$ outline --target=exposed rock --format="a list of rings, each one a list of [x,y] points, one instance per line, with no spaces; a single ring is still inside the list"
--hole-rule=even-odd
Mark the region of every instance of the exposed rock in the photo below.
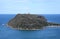
[[[21,28],[24,29],[29,29],[27,30],[31,29],[29,30],[34,29],[39,29],[43,27],[43,26],[47,26],[47,21],[44,16],[40,16],[31,14],[17,14],[15,17],[8,22],[8,25],[14,28],[21,29]]]
[[[43,16],[40,15],[40,16],[32,14],[17,14],[15,17],[8,22],[8,26],[12,26],[10,27],[15,28],[21,30],[35,30],[40,29],[49,25],[60,25],[60,24],[52,23],[47,22],[47,19]]]

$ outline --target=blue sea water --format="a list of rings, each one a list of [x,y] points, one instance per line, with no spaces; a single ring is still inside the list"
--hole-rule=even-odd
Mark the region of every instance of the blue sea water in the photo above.
[[[31,29],[30,31],[24,30],[19,30],[13,29],[9,27],[8,27],[5,25],[3,24],[7,24],[8,21],[13,18],[16,14],[0,14],[0,39],[60,39],[60,27],[54,28],[56,27],[51,28],[47,27],[44,29],[32,31]],[[49,22],[55,22],[60,23],[60,14],[43,14],[43,16],[45,16]]]

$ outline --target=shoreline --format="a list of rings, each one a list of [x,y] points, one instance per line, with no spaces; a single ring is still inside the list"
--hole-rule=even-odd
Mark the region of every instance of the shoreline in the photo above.
[[[55,26],[51,25],[53,26],[46,26],[49,27],[60,27],[60,26]]]
[[[47,28],[45,27],[55,28],[60,27],[60,26],[52,26],[54,25],[50,26],[47,26],[43,27],[40,29],[34,29],[36,28],[31,29],[25,28],[27,29],[17,28],[12,28],[14,27],[7,25],[9,24],[6,24],[7,26],[13,29],[20,30],[41,30]]]
[[[6,24],[7,26],[13,29],[22,30],[42,30],[40,29],[33,29],[35,28],[31,29],[27,29],[29,28],[24,29],[20,28],[12,28],[14,27],[7,25],[9,24]]]

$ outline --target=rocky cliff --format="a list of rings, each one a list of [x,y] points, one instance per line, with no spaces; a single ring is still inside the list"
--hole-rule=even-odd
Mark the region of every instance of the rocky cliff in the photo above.
[[[43,16],[40,15],[40,16],[32,14],[17,14],[15,17],[8,22],[8,26],[12,26],[10,27],[21,30],[35,30],[40,29],[44,27],[53,25],[56,26],[54,25],[59,26],[60,26],[60,24],[57,23],[47,22],[47,19]]]
[[[26,29],[30,30],[35,29],[39,29],[43,27],[48,25],[47,22],[47,21],[44,16],[40,16],[32,14],[17,14],[15,17],[8,22],[8,25],[14,28],[21,29]]]

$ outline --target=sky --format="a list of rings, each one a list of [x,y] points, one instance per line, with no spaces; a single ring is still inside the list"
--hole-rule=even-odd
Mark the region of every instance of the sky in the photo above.
[[[18,14],[16,13],[25,14],[29,13],[32,14],[60,14],[60,0],[0,0],[0,14]]]

